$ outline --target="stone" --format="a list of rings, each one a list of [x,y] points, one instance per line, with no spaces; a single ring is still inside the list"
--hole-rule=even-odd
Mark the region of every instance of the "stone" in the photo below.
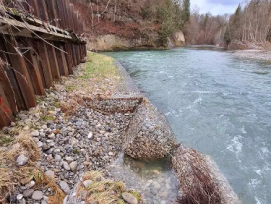
[[[43,192],[41,191],[34,191],[32,195],[32,199],[35,200],[41,200],[43,197]]]
[[[15,122],[11,122],[10,126],[12,127],[16,126],[16,123]]]
[[[23,195],[26,199],[27,198],[31,197],[34,192],[34,190],[32,189],[27,189],[29,190],[25,190],[23,193]]]
[[[66,157],[65,160],[69,163],[70,163],[75,160],[71,157]]]
[[[55,138],[55,134],[53,133],[52,133],[47,136],[47,137],[51,139]]]
[[[30,189],[35,186],[35,181],[31,180],[33,181],[31,181],[26,185],[27,189]]]
[[[55,175],[53,171],[51,170],[47,170],[45,173],[45,175],[51,177],[51,178],[55,178]]]
[[[88,135],[88,139],[92,139],[93,137],[93,133],[91,131]]]
[[[60,155],[55,155],[55,161],[61,161],[61,159],[62,159]]]
[[[67,162],[63,162],[63,166],[65,170],[70,170],[70,167],[68,163]]]
[[[17,158],[16,163],[16,165],[19,166],[23,166],[27,164],[28,162],[28,158],[26,157],[27,156],[21,155]]]
[[[32,132],[31,135],[35,137],[39,136],[39,131],[35,130],[37,131]]]
[[[17,200],[22,200],[23,199],[23,195],[22,194],[18,194],[16,197]]]
[[[124,200],[130,204],[138,204],[138,202],[136,198],[134,198],[136,197],[131,194],[126,192],[125,192],[121,194],[123,195],[122,196]]]
[[[70,194],[70,190],[71,192],[70,188],[66,182],[62,181],[59,183],[60,188],[67,194]]]
[[[70,168],[72,171],[76,171],[78,163],[75,161],[70,163]]]
[[[37,145],[39,148],[43,146],[43,144],[40,140],[39,142],[38,140]]]
[[[31,178],[27,177],[22,179],[21,178],[20,182],[23,186],[24,185],[28,184],[31,180]]]
[[[85,180],[83,183],[86,189],[92,182],[91,180]]]

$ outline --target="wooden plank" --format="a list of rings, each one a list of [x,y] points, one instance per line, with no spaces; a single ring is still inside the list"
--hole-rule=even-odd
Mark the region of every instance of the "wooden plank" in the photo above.
[[[53,79],[58,80],[60,80],[60,75],[59,68],[57,60],[58,58],[57,59],[55,48],[53,46],[46,44],[47,50],[49,56],[51,68],[51,72],[52,72]],[[50,43],[52,43],[51,41]]]
[[[22,55],[16,54],[9,54],[8,57],[15,74],[19,86],[25,102],[26,108],[28,109],[36,106],[36,101],[34,93],[34,89],[33,89],[31,81],[26,64],[24,59]],[[17,53],[16,49],[13,47],[19,47],[17,43],[11,37],[7,36],[5,36],[6,42],[4,43],[6,48],[7,52],[13,53]]]
[[[68,70],[68,66],[67,62],[68,64],[65,53],[64,52],[60,52],[63,65],[64,71],[64,75],[67,76],[69,72]],[[63,50],[65,50],[63,45],[60,45],[60,49]]]
[[[9,126],[12,121],[14,121],[14,118],[10,107],[7,99],[3,90],[2,86],[0,84],[0,128],[2,128],[6,126]]]
[[[56,4],[55,0],[46,0],[47,2],[49,14],[50,19],[50,23],[54,25],[55,26],[59,26],[57,13],[56,8]]]
[[[27,23],[17,21],[12,19],[8,19],[0,16],[0,23],[6,24],[5,25],[9,23],[10,24],[17,27],[19,29],[29,29],[35,32],[51,35],[56,37],[62,38],[72,40],[72,39],[70,36],[62,34],[55,32],[48,32],[46,29],[31,25]],[[33,33],[31,32],[23,33],[22,31],[21,35],[19,31],[17,32],[18,36],[29,37],[33,37]],[[0,26],[0,32],[3,34],[10,35],[14,33],[11,33],[7,30],[6,29],[2,30]],[[36,37],[35,35],[34,37]]]
[[[28,52],[27,52],[24,54],[29,72],[30,76],[33,86],[34,90],[36,95],[44,95],[45,93],[44,86],[42,81],[42,77],[40,71],[40,64],[38,61],[38,53],[36,52],[35,51],[33,43],[32,44],[31,39],[27,39],[27,46],[33,48]]]
[[[47,6],[45,2],[45,0],[39,0],[40,15],[42,20],[48,22],[49,20],[48,12],[47,10]]]
[[[0,83],[2,86],[9,104],[12,111],[12,112],[16,114],[18,112],[18,108],[16,102],[17,101],[19,102],[20,100],[23,105],[24,106],[20,106],[20,109],[26,109],[21,93],[17,84],[17,80],[16,82],[15,77],[13,70],[9,67],[7,65],[8,61],[5,55],[1,51],[0,54],[1,60],[6,64],[1,65],[0,68]],[[2,50],[4,50],[2,42],[0,42],[1,45],[0,46]]]
[[[71,51],[68,43],[65,43],[65,47],[64,45],[65,51],[68,53],[64,55],[66,55],[67,64],[69,72],[69,74],[73,74],[73,63],[71,55]]]
[[[53,78],[51,70],[51,67],[47,51],[47,48],[44,42],[42,41],[37,41],[37,46],[40,59],[41,60],[42,72],[44,76],[45,82],[45,86],[46,88],[50,88],[53,84]]]

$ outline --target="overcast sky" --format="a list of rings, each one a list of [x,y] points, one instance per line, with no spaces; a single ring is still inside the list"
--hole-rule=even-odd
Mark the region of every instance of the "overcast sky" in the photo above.
[[[238,5],[241,1],[242,0],[191,0],[191,8],[192,12],[197,6],[199,8],[199,12],[202,13],[206,13],[210,12],[214,15],[221,14],[230,13],[234,13]]]

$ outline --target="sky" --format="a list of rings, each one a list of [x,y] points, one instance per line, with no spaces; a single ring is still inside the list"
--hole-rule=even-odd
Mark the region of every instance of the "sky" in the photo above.
[[[234,13],[238,5],[241,1],[242,0],[191,0],[191,8],[192,12],[195,8],[198,8],[200,13],[206,13],[210,12],[214,15],[229,13]]]

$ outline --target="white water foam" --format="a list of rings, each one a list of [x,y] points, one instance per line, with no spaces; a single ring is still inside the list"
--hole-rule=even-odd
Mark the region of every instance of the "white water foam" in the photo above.
[[[244,126],[241,128],[242,135],[243,134],[247,134],[247,133]]]
[[[197,103],[200,104],[202,103],[202,99],[200,95],[199,98],[198,98],[192,103],[197,104]]]
[[[239,156],[242,151],[243,146],[242,141],[243,137],[241,135],[237,135],[239,136],[236,136],[232,139],[230,144],[228,145],[226,149],[227,149],[232,152],[235,153],[237,158],[239,157]],[[238,159],[239,161],[240,162],[241,162],[240,159]]]

